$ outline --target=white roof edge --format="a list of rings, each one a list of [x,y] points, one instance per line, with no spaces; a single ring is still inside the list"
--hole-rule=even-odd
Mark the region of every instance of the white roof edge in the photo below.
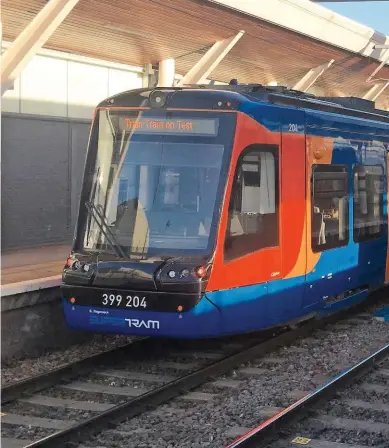
[[[207,0],[212,3],[222,5],[285,28],[354,53],[373,58],[382,63],[389,52],[386,48],[373,50],[374,44],[389,45],[389,37],[353,20],[345,17],[309,0]]]

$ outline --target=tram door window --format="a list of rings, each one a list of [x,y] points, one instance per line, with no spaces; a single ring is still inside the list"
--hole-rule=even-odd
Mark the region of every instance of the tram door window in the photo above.
[[[361,242],[366,241],[380,237],[383,233],[383,223],[384,219],[383,214],[383,186],[384,172],[382,166],[377,165],[375,166],[360,166],[354,167],[353,179],[354,189],[354,242]]]
[[[348,171],[346,166],[340,165],[313,165],[312,170],[311,186],[312,220],[311,243],[313,252],[320,252],[325,250],[343,246],[348,244],[349,236],[348,215],[349,211],[348,196]]]
[[[253,145],[244,150],[238,161],[231,193],[225,244],[225,260],[231,260],[267,247],[273,247],[278,245],[279,237],[278,210],[279,206],[278,189],[278,146],[271,147],[259,145]]]

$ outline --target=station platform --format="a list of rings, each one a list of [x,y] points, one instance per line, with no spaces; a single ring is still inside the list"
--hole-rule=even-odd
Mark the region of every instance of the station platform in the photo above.
[[[61,303],[59,286],[61,282],[62,270],[70,251],[71,247],[69,243],[60,243],[3,252],[1,256],[2,265],[1,270],[1,359],[5,364],[14,360],[38,356],[50,350],[69,346],[73,343],[77,343],[91,337],[91,335],[80,332],[72,331],[65,325]]]
[[[55,244],[9,251],[7,251],[1,254],[1,284],[4,285],[50,277],[60,274],[71,249],[69,244]]]

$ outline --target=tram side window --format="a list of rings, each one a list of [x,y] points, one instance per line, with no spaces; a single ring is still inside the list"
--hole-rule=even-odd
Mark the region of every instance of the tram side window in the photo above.
[[[349,211],[348,198],[348,172],[346,166],[334,165],[313,165],[312,170],[312,228],[311,243],[313,252],[318,252],[346,245],[349,239],[348,216]]]
[[[225,246],[225,260],[231,260],[266,247],[273,247],[278,245],[279,233],[278,226],[278,146],[252,145],[244,151],[238,160],[230,199]]]
[[[375,166],[360,166],[354,167],[353,179],[354,189],[354,242],[361,242],[377,238],[381,236],[383,232],[383,184],[384,172],[382,166],[377,165]]]

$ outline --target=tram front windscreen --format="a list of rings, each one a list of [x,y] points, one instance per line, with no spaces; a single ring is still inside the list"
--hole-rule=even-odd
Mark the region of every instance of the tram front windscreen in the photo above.
[[[98,112],[91,136],[84,187],[85,204],[83,225],[78,227],[84,251],[115,251],[122,256],[140,255],[144,257],[178,255],[182,253],[195,255],[208,254],[214,245],[220,207],[226,181],[235,125],[235,114],[192,112],[133,111],[104,109]]]

